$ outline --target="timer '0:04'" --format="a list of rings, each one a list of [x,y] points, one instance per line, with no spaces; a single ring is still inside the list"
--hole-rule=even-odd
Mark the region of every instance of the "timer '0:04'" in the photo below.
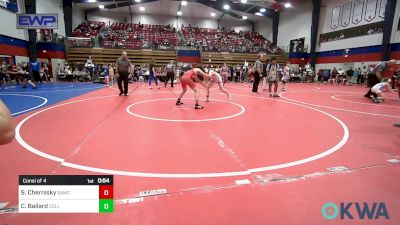
[[[110,179],[108,178],[98,178],[98,183],[110,183]]]

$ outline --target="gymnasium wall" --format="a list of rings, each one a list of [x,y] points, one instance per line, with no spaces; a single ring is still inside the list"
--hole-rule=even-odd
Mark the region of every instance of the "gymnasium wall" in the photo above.
[[[376,16],[369,22],[365,20],[365,12],[362,16],[362,20],[358,24],[354,24],[351,22],[345,27],[339,25],[336,29],[332,29],[331,26],[332,11],[335,7],[342,6],[347,3],[354,2],[354,0],[322,0],[319,24],[318,41],[320,33],[324,33],[341,30],[359,26],[382,21],[385,20],[379,16],[379,7],[382,0],[378,0]],[[321,43],[317,46],[316,51],[326,51],[338,49],[338,47],[343,48],[353,48],[369,46],[380,45],[382,42],[382,33],[379,33],[366,36],[362,36],[333,41]],[[366,9],[366,1],[364,1],[364,13]],[[353,12],[350,13],[353,15]],[[354,3],[353,7],[354,9]]]
[[[305,45],[310,46],[311,27],[312,17],[312,11],[313,7],[312,5],[312,1],[302,1],[302,3],[292,3],[293,7],[288,9],[284,9],[280,14],[279,20],[278,35],[278,43],[277,41],[278,46],[289,46],[291,40],[299,38],[305,38]]]
[[[19,39],[24,40],[29,40],[28,34],[26,30],[18,29],[16,29],[16,14],[1,7],[0,8],[0,35],[5,35],[10,37]],[[24,0],[18,0],[18,8],[19,12],[17,13],[25,13],[25,7]]]
[[[124,12],[106,11],[88,13],[88,20],[95,21],[100,21],[105,22],[107,26],[115,22],[127,22],[147,24],[173,25],[175,27],[181,27],[182,23],[185,26],[191,25],[192,26],[201,27],[218,28],[218,20],[216,19],[197,18],[185,17],[181,17],[162,15],[140,14],[132,14],[132,18],[129,13]],[[250,25],[234,18],[226,15],[220,22],[220,26],[232,27],[238,30],[250,30],[252,29]]]
[[[72,15],[72,29],[75,29],[80,24],[84,21],[85,21],[85,14],[84,9],[83,9],[77,4],[73,4]]]
[[[66,32],[65,31],[65,24],[64,17],[62,0],[37,0],[36,3],[36,12],[37,14],[42,13],[53,13],[58,14],[58,29],[55,29],[52,31],[63,36],[65,36]]]
[[[255,31],[258,32],[268,39],[272,41],[273,36],[272,33],[272,19],[268,18],[264,18],[261,20],[256,22],[255,25]]]
[[[392,30],[391,43],[400,43],[400,30],[398,29],[400,26],[399,27],[400,19],[400,0],[397,0],[397,3],[395,11],[393,26]],[[400,59],[400,56],[397,58]]]
[[[382,56],[381,52],[382,34],[375,34],[371,35],[345,39],[322,43],[319,44],[317,39],[317,62],[316,69],[323,68],[334,68],[332,67],[347,69],[351,67],[357,67],[361,65],[374,65],[378,61],[380,61]],[[342,6],[347,3],[355,1],[353,0],[322,0],[319,25],[318,40],[319,38],[319,34],[334,31],[331,27],[331,19],[332,9],[337,6]],[[400,59],[400,32],[397,28],[400,14],[400,1],[397,1],[391,41],[391,58]],[[309,54],[305,53],[292,53],[289,55],[290,61],[294,64],[304,64],[309,62]],[[365,25],[368,21],[361,21],[358,25],[350,24],[344,28],[340,26],[334,30],[338,30],[361,25]],[[381,0],[378,0],[377,16],[370,23],[377,22],[384,20],[378,16],[379,11],[379,7]],[[307,32],[310,32],[311,22],[308,25]],[[297,16],[291,20],[296,21]],[[281,35],[283,30],[278,30]],[[312,8],[309,13],[312,14]]]
[[[16,29],[16,14],[12,12],[0,7],[0,24],[0,55],[3,57],[9,57],[13,59],[12,61],[16,63],[26,62],[29,61],[29,46],[28,42],[29,38],[27,30],[20,29]],[[25,13],[25,7],[24,0],[18,0],[18,13]]]
[[[29,56],[29,42],[25,40],[18,39],[11,37],[3,35],[0,35],[0,55],[4,56],[27,57]]]

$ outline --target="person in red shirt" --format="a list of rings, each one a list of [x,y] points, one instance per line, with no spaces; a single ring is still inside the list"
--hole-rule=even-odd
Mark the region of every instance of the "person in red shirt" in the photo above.
[[[199,80],[198,75],[202,76],[204,78],[211,78],[211,75],[205,73],[203,68],[202,67],[198,65],[194,65],[192,69],[184,73],[180,80],[183,89],[177,100],[176,105],[180,105],[184,104],[181,101],[182,97],[183,97],[187,90],[187,86],[188,86],[194,91],[195,95],[195,109],[203,109],[204,107],[199,105],[199,92],[197,88],[196,87],[195,81],[200,83],[201,85],[205,87],[205,85]]]

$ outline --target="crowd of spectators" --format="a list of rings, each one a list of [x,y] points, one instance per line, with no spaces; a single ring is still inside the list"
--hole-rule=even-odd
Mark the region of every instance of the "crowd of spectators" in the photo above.
[[[271,53],[277,53],[281,50],[276,47],[259,33],[250,31],[242,31],[236,32],[235,30],[227,28],[202,28],[182,25],[180,29],[176,29],[173,25],[157,25],[125,23],[114,23],[103,32],[99,31],[104,28],[104,23],[89,21],[81,24],[74,31],[74,37],[84,37],[91,38],[86,40],[74,39],[70,40],[70,44],[79,47],[95,47],[97,42],[99,47],[110,48],[145,49],[188,49],[209,51],[244,52],[255,53],[261,51]]]
[[[109,48],[131,48],[135,49],[140,48],[152,48],[157,49],[161,48],[175,47],[178,42],[178,37],[175,28],[169,25],[166,26],[162,25],[134,24],[130,23],[114,23],[107,31],[104,36],[100,36],[99,39],[100,45]]]
[[[194,27],[190,26],[186,27],[182,25],[181,31],[183,37],[180,44],[183,46],[188,46],[198,50],[209,51],[243,52],[258,52],[261,50],[271,53],[276,53],[278,50],[278,48],[274,47],[270,41],[266,39],[260,34],[256,32],[246,31],[242,31],[236,32],[235,30],[222,27],[223,28],[204,28]]]
[[[93,38],[97,37],[105,25],[105,23],[104,22],[90,21],[83,21],[73,32],[73,36],[76,37],[89,38]]]
[[[52,73],[52,69],[51,65],[48,61],[38,62],[22,62],[15,64],[10,64],[6,61],[2,61],[0,65],[0,89],[2,89],[3,84],[5,84],[4,88],[6,89],[13,84],[17,85],[22,84],[22,88],[26,88],[26,84],[29,79],[29,83],[36,82],[40,82],[40,83],[52,81],[53,76]],[[37,64],[37,67],[32,67],[32,64]],[[33,84],[34,88],[37,87]]]

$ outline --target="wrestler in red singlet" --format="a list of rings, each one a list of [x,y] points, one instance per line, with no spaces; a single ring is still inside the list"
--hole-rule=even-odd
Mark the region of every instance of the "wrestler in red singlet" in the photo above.
[[[182,89],[183,89],[177,100],[176,105],[180,105],[183,104],[181,100],[183,96],[186,92],[188,86],[194,91],[195,95],[195,109],[202,109],[203,107],[198,104],[199,100],[199,92],[196,87],[195,81],[199,82],[199,83],[205,87],[205,85],[199,80],[198,75],[202,76],[205,78],[211,78],[211,76],[203,71],[202,69],[198,68],[194,68],[184,73],[180,80],[181,81]]]
[[[180,78],[181,82],[182,88],[186,88],[186,86],[188,86],[192,89],[196,87],[196,85],[193,79],[197,80],[198,78],[195,72],[194,73],[194,69],[192,69],[190,70],[185,72],[183,76]]]

